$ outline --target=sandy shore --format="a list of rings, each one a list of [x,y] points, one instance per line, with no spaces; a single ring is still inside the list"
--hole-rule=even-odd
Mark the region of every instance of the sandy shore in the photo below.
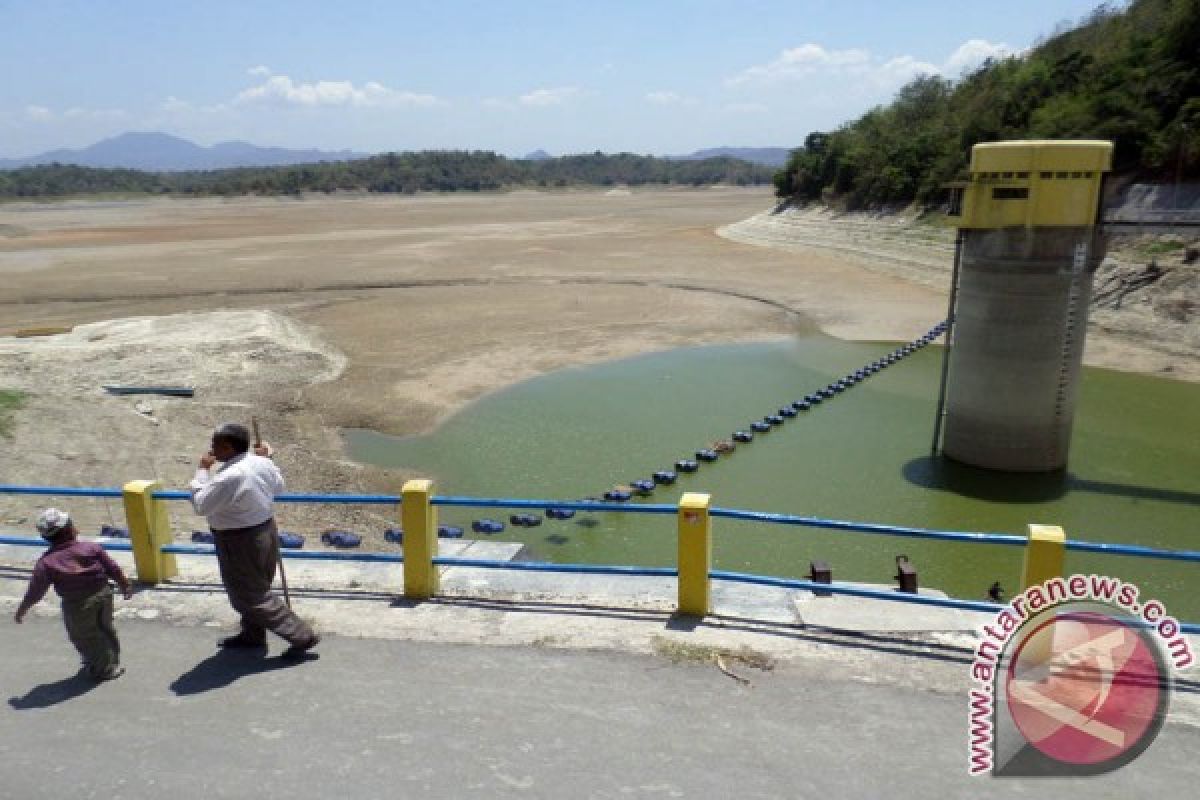
[[[801,227],[781,239],[758,214],[773,204],[768,190],[700,190],[546,192],[398,197],[343,196],[294,199],[176,200],[0,206],[0,386],[28,393],[0,472],[0,482],[110,485],[132,478],[156,477],[168,486],[183,486],[213,423],[258,414],[296,491],[397,491],[406,474],[364,467],[345,461],[338,429],[363,426],[397,434],[421,432],[488,391],[552,370],[684,345],[772,339],[815,327],[843,338],[908,340],[944,316],[950,256],[945,233],[888,242],[862,223]],[[183,314],[158,324],[154,346],[107,347],[104,337],[128,335],[102,326],[73,334],[90,356],[65,360],[54,356],[55,339],[5,339],[20,329]],[[1155,373],[1172,363],[1177,375],[1197,377],[1197,361],[1127,336],[1101,334],[1089,340],[1088,362]],[[194,400],[155,399],[139,410],[133,400],[105,395],[99,385],[140,376],[197,385]],[[331,524],[377,526],[383,517],[368,510],[337,509],[327,518],[317,509],[296,518],[311,529]],[[18,525],[35,506],[9,499],[0,508],[0,521]],[[181,513],[175,524],[184,530],[198,522]],[[102,522],[107,511],[94,503],[89,513]],[[252,312],[250,316],[205,316],[230,311]]]

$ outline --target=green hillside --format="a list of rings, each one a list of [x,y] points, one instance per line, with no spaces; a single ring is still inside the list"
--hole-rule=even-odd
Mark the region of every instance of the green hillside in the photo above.
[[[920,77],[903,87],[890,105],[874,109],[834,131],[810,133],[774,179],[778,196],[803,202],[819,200],[851,209],[933,203],[943,183],[964,176],[971,146],[979,142],[1012,139],[1063,138],[1107,139],[1115,142],[1114,171],[1154,179],[1173,179],[1177,173],[1193,177],[1200,173],[1200,0],[1135,0],[1126,7],[1101,6],[1079,27],[1054,35],[1024,55],[990,62],[955,83],[935,76]]]

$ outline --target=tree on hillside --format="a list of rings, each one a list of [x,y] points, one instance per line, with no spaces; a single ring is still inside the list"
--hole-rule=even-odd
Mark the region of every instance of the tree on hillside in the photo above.
[[[1059,31],[1023,56],[990,61],[954,84],[934,76],[922,76],[902,87],[890,105],[876,108],[830,133],[811,133],[774,178],[777,196],[802,201],[822,200],[849,208],[932,203],[944,183],[963,176],[972,145],[986,141],[1029,138],[1094,138],[1114,141],[1114,169],[1163,177],[1177,170],[1190,176],[1200,172],[1200,0],[1137,0],[1124,10],[1102,5],[1077,27]]]
[[[772,180],[772,169],[731,158],[676,161],[626,153],[611,155],[600,153],[534,161],[514,161],[487,151],[427,151],[418,153],[389,153],[354,161],[275,167],[256,167],[194,172],[148,173],[131,170],[104,170],[55,164],[0,172],[0,198],[59,197],[82,193],[121,192],[180,193],[195,196],[271,195],[307,192],[360,191],[391,193],[409,193],[429,191],[477,191],[519,186],[564,187],[578,185],[681,185],[700,186],[721,183],[737,185],[763,185]]]

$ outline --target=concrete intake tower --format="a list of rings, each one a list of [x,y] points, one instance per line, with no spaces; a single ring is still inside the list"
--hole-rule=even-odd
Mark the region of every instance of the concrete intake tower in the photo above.
[[[950,211],[959,229],[955,278],[951,293],[951,323],[943,385],[945,413],[943,455],[964,463],[998,470],[1031,472],[1063,469],[1067,463],[1094,271],[1105,255],[1105,240],[1098,219],[1104,174],[1111,169],[1112,143],[1101,141],[1012,141],[976,145],[972,150],[969,181],[961,186]]]

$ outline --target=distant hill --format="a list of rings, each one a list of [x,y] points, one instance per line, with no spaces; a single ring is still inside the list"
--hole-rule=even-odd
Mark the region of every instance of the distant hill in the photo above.
[[[666,156],[666,158],[677,160],[700,160],[725,157],[743,160],[751,163],[773,167],[781,167],[786,164],[790,153],[790,148],[780,147],[718,147],[696,151],[687,155]]]
[[[625,153],[607,155],[599,152],[539,160],[516,160],[485,151],[425,151],[382,154],[364,159],[286,166],[253,167],[200,171],[143,171],[125,168],[98,168],[59,163],[0,170],[0,200],[111,193],[197,196],[272,195],[295,195],[307,192],[363,191],[397,193],[494,190],[519,187],[539,188],[645,186],[769,185],[776,169],[726,157],[697,160],[671,160]]]
[[[244,141],[228,141],[205,147],[169,134],[149,132],[143,133],[131,132],[101,141],[80,150],[60,149],[21,159],[0,159],[0,170],[56,163],[99,168],[120,168],[150,171],[186,171],[258,166],[277,166],[358,159],[371,155],[349,151],[294,150],[276,147],[260,147]]]
[[[553,157],[543,149],[538,149],[523,156],[522,160],[535,161],[541,161],[550,159]]]

